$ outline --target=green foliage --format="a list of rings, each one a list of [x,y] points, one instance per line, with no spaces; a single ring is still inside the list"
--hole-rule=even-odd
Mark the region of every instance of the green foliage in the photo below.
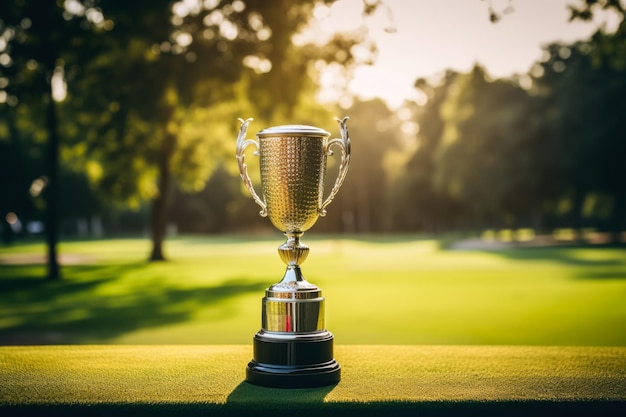
[[[200,189],[224,154],[221,149],[231,142],[236,118],[253,115],[258,119],[284,120],[297,111],[302,96],[308,102],[313,92],[310,76],[317,49],[307,45],[308,56],[291,43],[291,36],[305,25],[311,15],[313,1],[286,2],[229,2],[192,11],[183,2],[172,4],[168,1],[143,6],[104,0],[100,5],[104,15],[113,22],[113,27],[103,38],[97,57],[82,72],[83,77],[73,84],[74,110],[79,116],[75,139],[76,146],[87,140],[90,157],[98,161],[104,168],[96,183],[105,194],[116,199],[137,202],[165,193],[158,181],[168,168],[183,189]],[[251,57],[266,61],[271,69],[247,68]],[[125,172],[123,178],[116,172]]]
[[[458,74],[448,70],[440,84],[432,87],[424,78],[417,80],[414,87],[428,98],[426,104],[421,106],[415,105],[413,110],[420,128],[417,137],[417,145],[416,149],[406,162],[405,171],[393,190],[394,222],[400,230],[423,230],[431,232],[450,227],[447,223],[453,218],[454,202],[435,189],[433,178],[435,167],[436,156],[445,126],[441,109],[444,102],[454,81]]]
[[[409,227],[435,231],[441,228],[529,227],[539,230],[568,226],[573,228],[592,227],[613,232],[615,241],[626,225],[625,161],[626,143],[621,113],[626,95],[624,43],[626,28],[623,22],[618,31],[609,35],[600,30],[590,40],[569,45],[555,44],[546,47],[547,58],[533,67],[526,79],[492,80],[478,65],[468,74],[448,74],[440,84],[432,85],[421,79],[415,86],[428,97],[428,102],[416,110],[418,124],[422,127],[418,135],[419,146],[407,165],[407,174],[398,190],[410,196],[394,214]],[[412,214],[424,220],[406,221]],[[603,208],[591,209],[597,201]]]
[[[625,132],[619,111],[625,104],[626,84],[624,74],[626,67],[620,64],[626,57],[619,49],[626,37],[626,26],[623,22],[615,34],[606,34],[601,31],[597,32],[589,41],[567,46],[553,45],[549,50],[551,58],[541,65],[544,75],[536,81],[539,92],[553,111],[555,132],[553,140],[557,144],[563,165],[561,174],[566,185],[565,189],[572,200],[572,214],[580,225],[583,212],[582,207],[586,196],[596,193],[605,194],[614,202],[610,223],[604,226],[616,231],[624,227],[624,217],[626,209],[626,194],[622,185],[626,179],[626,174],[623,169],[626,152]]]
[[[596,12],[600,10],[608,11],[612,11],[624,17],[625,11],[620,0],[580,0],[576,3],[568,5],[571,15],[570,20],[574,20],[578,19],[583,20],[591,20]]]
[[[437,189],[455,200],[464,202],[478,219],[499,215],[507,215],[507,202],[523,192],[523,187],[532,188],[533,184],[531,161],[523,153],[523,143],[526,139],[528,125],[524,119],[530,107],[529,99],[524,90],[504,80],[488,81],[482,68],[476,67],[471,73],[457,76],[441,109],[444,127],[435,158],[436,168],[434,175],[434,184]],[[514,208],[520,209],[520,205],[514,204]],[[527,192],[523,197],[530,197]]]
[[[351,118],[348,122],[349,133],[354,142],[348,175],[340,191],[340,197],[333,202],[327,218],[322,220],[315,230],[341,230],[351,233],[355,232],[366,233],[388,231],[391,227],[390,209],[388,205],[390,194],[391,177],[385,164],[385,157],[402,147],[399,128],[400,122],[396,114],[389,109],[382,100],[367,101],[356,101],[346,113]],[[336,170],[330,169],[327,175],[327,191],[334,184]],[[339,159],[330,155],[329,162],[336,164]],[[338,135],[334,126],[331,130],[333,138]]]

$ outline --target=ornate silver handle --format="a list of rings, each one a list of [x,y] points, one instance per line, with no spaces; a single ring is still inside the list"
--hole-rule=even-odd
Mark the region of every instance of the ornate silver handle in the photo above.
[[[245,162],[245,150],[247,146],[253,144],[256,148],[255,155],[258,155],[259,149],[259,143],[253,139],[245,139],[249,123],[254,120],[251,118],[244,120],[238,117],[238,119],[241,124],[236,146],[236,156],[241,177],[244,184],[252,196],[254,201],[262,208],[259,214],[263,217],[267,217],[267,207],[265,202],[261,200],[255,191],[247,171],[247,166]]]
[[[345,117],[342,119],[334,118],[338,122],[341,138],[336,138],[331,140],[327,143],[326,150],[327,155],[332,155],[333,151],[329,148],[334,145],[338,145],[341,150],[341,160],[338,175],[333,187],[329,195],[319,209],[319,215],[323,217],[327,214],[325,209],[332,201],[342,184],[346,176],[349,166],[351,149],[350,146],[350,140],[348,132],[347,123],[349,117]]]

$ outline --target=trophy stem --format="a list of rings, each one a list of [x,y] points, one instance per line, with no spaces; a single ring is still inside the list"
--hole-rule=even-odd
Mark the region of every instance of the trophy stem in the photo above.
[[[287,236],[286,242],[279,246],[278,251],[283,262],[289,266],[298,266],[306,260],[309,252],[309,247],[306,245],[300,242],[300,238],[303,234],[303,232],[284,232],[285,236]]]
[[[279,283],[272,286],[269,290],[278,291],[308,291],[317,290],[316,286],[305,280],[300,268],[300,264],[304,262],[308,256],[309,251],[309,247],[300,241],[303,232],[284,232],[288,240],[278,247],[278,252],[280,257],[287,266],[286,271],[282,279]]]

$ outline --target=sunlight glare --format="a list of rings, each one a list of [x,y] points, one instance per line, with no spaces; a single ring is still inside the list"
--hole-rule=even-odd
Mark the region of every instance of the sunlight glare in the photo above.
[[[67,93],[67,87],[64,70],[63,66],[57,66],[54,70],[51,80],[52,96],[55,101],[59,102],[63,101],[66,97]]]
[[[6,222],[10,225],[13,225],[17,223],[18,219],[17,215],[13,212],[10,212],[6,214],[5,218]]]
[[[202,9],[202,5],[200,0],[183,0],[183,2],[191,14],[194,15],[198,14],[201,10]]]
[[[247,55],[243,60],[243,64],[247,67],[253,69],[257,73],[261,74],[266,73],[270,71],[272,67],[271,61],[266,58],[264,58],[254,55]]]
[[[85,6],[80,2],[76,0],[66,0],[63,4],[63,6],[66,12],[72,15],[78,16],[82,16],[85,12]]]
[[[532,79],[529,75],[525,74],[523,74],[523,75],[519,77],[518,82],[521,88],[525,90],[528,90],[532,87],[533,83]]]
[[[343,70],[342,66],[336,63],[327,64],[320,60],[319,65],[316,62],[316,69],[320,70],[320,83],[323,87],[318,94],[318,99],[322,102],[338,102],[339,100],[345,93],[344,75],[342,71]]]
[[[234,12],[239,13],[246,9],[245,8],[246,6],[244,2],[240,0],[235,0],[234,2],[233,0],[232,7]]]
[[[416,135],[419,131],[419,126],[416,122],[410,121],[404,121],[401,125],[401,129],[404,134],[409,135]]]
[[[210,10],[214,9],[215,8],[219,5],[220,1],[218,0],[204,0],[203,5],[205,9]]]
[[[175,31],[172,35],[173,40],[179,45],[184,48],[192,44],[193,39],[192,35],[187,32],[177,31]]]
[[[545,71],[543,67],[540,65],[537,64],[533,66],[530,71],[530,75],[535,78],[539,78],[543,76]]]
[[[562,46],[561,48],[560,46],[558,53],[559,57],[563,59],[567,59],[571,56],[571,52],[570,48],[566,46]]]
[[[177,16],[182,18],[186,17],[189,13],[189,9],[187,7],[184,2],[177,2],[172,5],[172,12]]]
[[[338,104],[340,108],[346,110],[352,107],[354,103],[354,99],[350,96],[345,95],[340,98],[340,99]]]
[[[338,0],[332,7],[318,6],[314,11],[317,39],[327,38],[334,33],[364,27],[377,46],[378,51],[374,65],[357,66],[349,83],[348,92],[363,99],[381,97],[393,108],[399,107],[404,100],[418,99],[422,104],[426,98],[415,94],[414,81],[419,78],[429,78],[446,70],[467,71],[479,62],[485,67],[489,75],[495,78],[525,73],[532,69],[531,77],[543,76],[541,67],[530,68],[541,57],[543,45],[556,41],[566,43],[586,38],[601,24],[609,31],[616,27],[616,18],[609,13],[598,13],[593,22],[569,22],[568,0],[551,1],[533,0],[515,2],[515,10],[506,13],[501,22],[494,24],[489,19],[489,6],[480,1],[452,0],[444,2],[424,2],[400,0],[385,0],[370,16],[363,16],[363,0]],[[509,5],[508,0],[494,0],[492,7],[503,14]],[[565,70],[564,63],[557,63],[554,71]],[[563,49],[561,59],[567,59],[568,51]],[[537,23],[536,30],[527,30],[533,22]],[[390,25],[397,29],[392,35],[388,29]],[[331,90],[332,86],[322,85],[322,89]],[[528,80],[524,78],[523,85],[528,87]],[[542,60],[548,59],[544,53]]]
[[[238,35],[239,32],[237,26],[230,21],[226,20],[224,20],[219,26],[219,30],[221,35],[228,40],[232,41],[236,39]]]
[[[422,106],[426,105],[428,102],[428,98],[429,100],[428,94],[421,90],[416,89],[413,94],[413,100],[417,105]]]
[[[4,53],[0,54],[0,65],[7,67],[11,66],[12,62],[11,56],[7,53]]]
[[[32,197],[38,197],[41,193],[47,184],[47,181],[45,177],[41,177],[36,179],[32,182],[30,187],[29,192]]]
[[[361,0],[338,0],[330,8],[323,6],[324,10],[318,6],[314,13],[322,30],[329,32],[348,32],[358,29],[363,23],[361,15],[363,7]]]
[[[412,114],[411,110],[405,107],[398,110],[397,114],[398,118],[399,118],[404,121],[410,120],[412,118]]]
[[[203,22],[205,26],[210,26],[219,25],[224,21],[224,17],[223,13],[219,10],[214,11],[203,18]]]
[[[86,10],[85,14],[88,20],[95,24],[96,26],[100,26],[104,21],[104,16],[100,10],[94,8],[90,8]]]

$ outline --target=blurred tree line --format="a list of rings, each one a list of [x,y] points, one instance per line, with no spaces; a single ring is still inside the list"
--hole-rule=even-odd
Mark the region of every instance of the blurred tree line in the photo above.
[[[254,117],[249,134],[276,124],[297,123],[319,126],[338,136],[332,117],[348,115],[353,155],[347,178],[327,217],[316,224],[315,231],[357,233],[469,230],[489,228],[530,228],[545,232],[557,227],[594,228],[618,233],[625,228],[626,198],[626,148],[622,116],[626,103],[626,28],[623,22],[614,34],[599,30],[590,39],[569,45],[551,44],[530,72],[508,79],[493,79],[478,65],[468,73],[447,72],[437,80],[418,79],[415,86],[421,98],[393,112],[381,100],[355,101],[348,109],[315,102],[320,72],[326,65],[338,65],[346,71],[376,55],[366,31],[343,32],[325,40],[305,35],[315,5],[332,1],[197,0],[136,2],[116,0],[71,0],[44,2],[13,1],[0,3],[0,211],[5,241],[28,225],[45,224],[52,278],[59,275],[55,249],[58,236],[149,233],[153,243],[150,260],[164,259],[163,242],[169,224],[180,233],[247,232],[269,228],[242,187],[233,157],[239,117]],[[624,17],[619,1],[585,1],[571,11],[574,18],[589,19],[597,7],[611,8]],[[331,156],[328,181],[333,182],[337,163]],[[379,2],[365,2],[364,13],[371,13]],[[248,158],[253,173],[255,156]]]
[[[553,44],[545,48],[544,59],[536,63],[529,73],[510,80],[492,80],[479,65],[467,74],[448,72],[437,84],[420,79],[415,86],[427,99],[424,105],[414,106],[420,128],[417,150],[408,162],[396,195],[399,208],[394,223],[399,228],[430,231],[496,228],[532,228],[539,231],[549,231],[555,228],[592,228],[612,232],[616,240],[626,226],[626,133],[623,117],[626,100],[626,26],[623,21],[615,33],[596,32],[590,39],[569,45]]]

